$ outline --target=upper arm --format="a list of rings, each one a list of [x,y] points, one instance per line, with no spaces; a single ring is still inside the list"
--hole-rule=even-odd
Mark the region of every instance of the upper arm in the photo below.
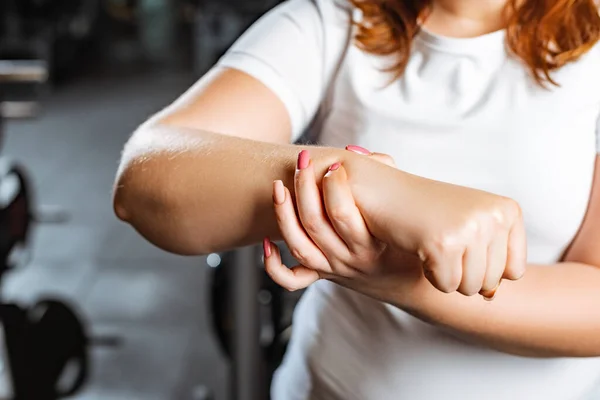
[[[215,68],[205,76],[201,80],[160,116],[159,122],[166,125],[207,131],[258,140],[286,143],[290,141],[292,135],[291,120],[285,105],[279,97],[258,80],[240,70],[225,68]]]
[[[565,261],[577,262],[600,267],[600,154],[596,159],[592,189],[587,211],[584,220],[578,233],[566,255]]]
[[[324,59],[324,39],[325,23],[323,18],[325,5],[333,4],[333,0],[290,0],[272,10],[251,27],[232,47],[210,72],[156,119],[166,124],[267,141],[289,142],[298,138],[310,123],[318,108],[323,93]]]

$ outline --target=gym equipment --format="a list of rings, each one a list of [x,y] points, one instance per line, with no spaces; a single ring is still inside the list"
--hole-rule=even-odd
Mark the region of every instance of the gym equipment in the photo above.
[[[228,358],[233,357],[232,341],[235,307],[231,300],[232,296],[232,284],[236,279],[236,251],[217,255],[221,260],[219,265],[212,270],[210,307],[212,311],[212,323],[221,349]],[[260,286],[255,300],[259,304],[260,331],[260,343],[263,357],[269,360],[273,358],[273,349],[276,337],[280,335],[287,325],[283,319],[282,310],[284,299],[284,290],[272,281],[263,269],[256,265],[250,267],[255,270]]]
[[[35,218],[33,211],[32,193],[27,175],[23,167],[5,157],[0,157],[0,279],[7,270],[19,266],[18,255],[22,255],[29,248],[28,241],[31,223]],[[37,101],[4,101],[5,94],[7,84],[20,85],[34,85],[43,83],[47,75],[43,64],[27,61],[0,61],[0,144],[3,137],[2,133],[3,121],[9,118],[24,118],[33,116],[37,107]]]
[[[0,328],[2,332],[4,349],[2,356],[4,365],[0,388],[5,398],[20,399],[52,400],[69,396],[81,388],[85,381],[88,367],[87,350],[88,342],[83,323],[72,308],[60,300],[46,299],[29,308],[7,303],[0,304]],[[15,260],[15,252],[27,250],[31,224],[34,220],[30,188],[24,169],[0,157],[0,278],[9,270],[23,263],[24,259]],[[70,382],[64,383],[65,374],[74,376],[65,378]]]
[[[31,208],[31,196],[26,176],[24,171],[20,166],[10,163],[7,159],[0,158],[0,260],[4,260],[0,266],[0,276],[8,270],[18,266],[18,262],[15,258],[16,251],[28,248],[27,241],[29,237],[31,221],[32,221]]]
[[[0,368],[0,398],[19,400],[53,400],[69,396],[77,392],[86,381],[88,368],[88,345],[93,344],[118,345],[118,338],[95,339],[92,343],[85,331],[85,324],[76,311],[68,304],[57,299],[42,299],[31,307],[24,307],[16,304],[0,303],[0,331],[4,346],[2,354],[4,368]],[[28,250],[28,239],[32,222],[40,221],[32,212],[32,198],[26,173],[22,168],[0,157],[0,281],[6,272],[24,263],[23,257],[15,259],[15,252]],[[56,215],[51,215],[44,220],[53,222],[57,221]]]
[[[108,338],[91,340],[86,333],[84,322],[71,305],[57,299],[44,299],[29,307],[0,301],[0,398],[18,400],[53,400],[69,396],[77,392],[85,383],[88,373],[88,347],[92,344],[119,345],[117,338]],[[27,174],[24,168],[5,157],[0,156],[0,282],[6,272],[24,264],[28,260],[25,256],[29,249],[28,239],[33,222],[63,222],[66,218],[63,212],[35,213],[32,192]],[[27,83],[44,80],[44,70],[28,63],[0,62],[0,83],[9,81]],[[2,123],[5,117],[13,118],[34,115],[30,113],[8,113],[3,106],[0,111],[0,140]],[[11,108],[18,109],[21,104],[15,100]]]
[[[48,69],[45,62],[38,60],[0,60],[0,141],[1,143],[2,124],[2,120],[32,118],[38,114],[38,101],[48,76]]]
[[[10,383],[2,389],[14,400],[29,399],[51,400],[69,396],[77,392],[84,385],[88,372],[88,364],[87,351],[88,341],[82,321],[68,305],[56,300],[42,300],[29,309],[19,307],[13,304],[0,304],[0,318],[3,328],[5,352],[5,370],[10,369],[2,381]]]
[[[258,247],[250,247],[229,252],[209,255],[206,260],[211,270],[210,303],[212,325],[221,350],[231,363],[234,371],[233,376],[232,395],[236,400],[245,399],[266,399],[272,375],[281,362],[290,338],[293,310],[303,291],[289,292],[272,281],[265,271],[262,261],[262,249]],[[280,246],[283,259],[287,266],[295,263],[285,246]]]
[[[290,293],[275,283],[266,273],[260,260],[254,264],[254,269],[259,283],[256,299],[259,309],[260,330],[259,337],[262,356],[267,360],[270,370],[274,370],[280,363],[287,344],[289,331],[292,321],[293,310],[303,291]],[[231,339],[232,332],[234,325],[234,309],[231,299],[232,282],[236,280],[236,267],[235,262],[236,252],[230,252],[219,255],[221,261],[219,265],[212,268],[211,291],[211,314],[213,327],[222,351],[228,358],[232,358]],[[289,263],[293,265],[293,260]]]

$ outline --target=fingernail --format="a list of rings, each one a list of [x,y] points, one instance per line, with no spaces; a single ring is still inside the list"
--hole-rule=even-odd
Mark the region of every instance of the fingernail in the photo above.
[[[310,155],[308,151],[306,150],[302,150],[299,154],[297,164],[297,168],[298,170],[302,170],[308,167],[310,159]]]
[[[282,205],[285,201],[285,193],[284,186],[281,180],[275,180],[273,186],[273,196],[274,202],[278,205]]]
[[[484,300],[488,301],[492,301],[495,298],[500,285],[498,285],[495,289],[487,291],[481,291],[480,293],[484,299]]]
[[[354,145],[348,145],[347,147],[346,145],[346,150],[359,154],[364,155],[370,155],[373,153],[368,150],[362,147]]]
[[[341,165],[341,163],[337,162],[339,163],[335,163],[329,167],[328,171],[331,172],[331,171],[335,171],[339,169]]]
[[[489,302],[493,301],[496,296],[496,293],[494,293],[491,297],[485,296],[483,296],[483,298],[484,300]]]
[[[265,259],[271,256],[271,243],[269,238],[267,237],[265,237],[263,241],[263,245],[264,255]]]

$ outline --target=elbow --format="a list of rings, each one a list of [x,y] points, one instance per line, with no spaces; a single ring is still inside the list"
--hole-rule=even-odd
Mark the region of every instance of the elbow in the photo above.
[[[136,219],[134,214],[143,212],[143,208],[150,203],[144,199],[149,196],[148,190],[142,191],[140,189],[145,187],[149,190],[148,185],[144,185],[142,181],[147,178],[140,176],[141,171],[136,168],[134,163],[123,160],[120,165],[116,180],[114,184],[112,200],[113,211],[116,217],[123,222],[130,223]]]
[[[170,152],[177,146],[184,144],[190,146],[190,140],[181,137],[180,132],[172,132],[159,125],[147,124],[136,131],[125,147],[113,191],[113,209],[116,217],[130,225],[143,237],[154,245],[168,252],[180,255],[198,255],[207,254],[220,247],[211,234],[211,229],[201,229],[212,224],[210,215],[191,212],[187,186],[181,184],[172,178],[182,171],[181,159],[174,159]],[[194,198],[194,209],[197,209],[198,201]]]
[[[208,254],[214,251],[210,237],[204,231],[189,223],[189,217],[177,200],[177,196],[171,195],[173,191],[166,187],[166,183],[154,175],[148,176],[149,169],[134,166],[123,170],[115,184],[113,194],[113,209],[117,218],[133,227],[142,237],[155,246],[167,252],[184,256],[195,256]]]
[[[120,186],[118,181],[113,191],[113,211],[116,217],[120,220],[124,222],[129,222],[130,216],[129,218],[128,206],[125,200],[125,190],[121,184]]]

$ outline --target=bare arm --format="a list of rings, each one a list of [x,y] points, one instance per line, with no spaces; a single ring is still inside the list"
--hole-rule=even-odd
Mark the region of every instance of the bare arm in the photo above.
[[[554,266],[543,266],[529,265],[527,273],[520,281],[503,283],[495,300],[488,302],[478,297],[467,297],[456,294],[442,294],[421,278],[410,293],[411,299],[395,299],[397,304],[416,316],[429,322],[446,327],[465,335],[483,344],[507,353],[532,357],[583,357],[600,356],[600,294],[600,269],[581,263],[562,263]]]
[[[291,188],[298,154],[303,148],[289,143],[291,131],[288,113],[279,98],[259,81],[239,71],[228,69],[210,74],[170,107],[150,120],[137,130],[125,147],[114,190],[114,206],[117,216],[130,224],[152,243],[168,251],[186,255],[204,254],[259,242],[267,235],[276,240],[280,237],[272,206],[273,180],[283,179]],[[399,184],[397,188],[401,192],[404,173],[341,149],[310,146],[316,174],[320,178],[333,162],[344,161],[356,186],[356,199],[367,207],[381,203],[366,187],[388,187],[391,180]]]
[[[132,225],[146,238],[163,249],[182,254],[200,254],[257,242],[267,235],[278,237],[271,204],[272,181],[284,177],[292,179],[299,147],[289,144],[291,132],[289,117],[282,103],[270,90],[248,75],[235,70],[221,70],[206,77],[173,105],[138,129],[125,147],[114,192],[114,208],[119,217]],[[318,149],[324,154],[338,152],[337,158],[345,152],[338,150]],[[327,163],[327,157],[323,157],[323,163]]]
[[[423,279],[418,279],[413,289],[403,292],[407,295],[396,299],[397,303],[419,317],[469,336],[485,344],[503,351],[519,355],[543,357],[580,356],[600,356],[600,226],[598,222],[600,215],[600,159],[597,158],[593,190],[585,220],[578,235],[562,263],[549,266],[530,265],[524,278],[515,282],[505,281],[493,303],[474,297],[466,297],[455,294],[444,294],[435,290]]]

